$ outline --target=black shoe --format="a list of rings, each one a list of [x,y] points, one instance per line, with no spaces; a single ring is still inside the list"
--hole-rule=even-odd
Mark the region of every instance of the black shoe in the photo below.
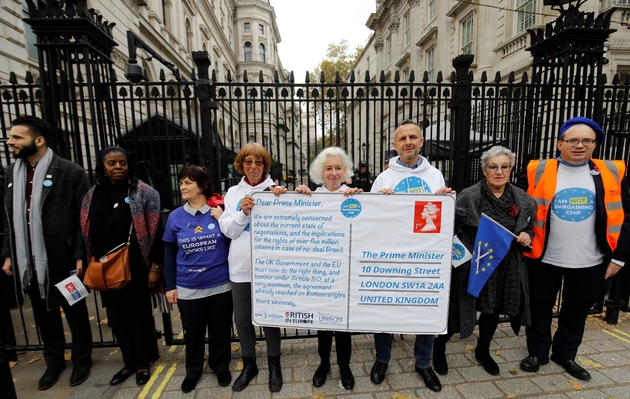
[[[342,386],[347,390],[351,390],[353,389],[355,384],[355,380],[352,372],[348,364],[344,365],[340,365],[339,368],[340,368],[341,382]]]
[[[92,363],[91,361],[83,364],[74,364],[70,380],[70,386],[75,386],[79,385],[85,381],[90,376]]]
[[[438,377],[434,372],[431,367],[425,368],[420,368],[416,365],[415,370],[424,380],[426,386],[431,390],[435,392],[441,391],[442,387]]]
[[[553,361],[557,364],[563,367],[569,374],[578,379],[585,380],[590,380],[591,378],[590,373],[580,366],[573,360],[563,359],[553,353],[550,358]]]
[[[53,367],[48,367],[45,372],[43,376],[39,379],[39,390],[46,390],[50,388],[55,385],[58,380],[61,373],[65,368],[65,363],[62,368],[58,369]]]
[[[136,374],[136,384],[140,386],[141,385],[145,385],[149,380],[151,376],[150,372],[151,371],[148,370],[144,371],[137,371]]]
[[[372,383],[376,384],[380,384],[384,381],[385,375],[388,365],[387,363],[382,363],[378,361],[375,361],[370,373],[370,379]]]
[[[320,387],[324,385],[326,381],[328,372],[329,372],[330,368],[330,364],[328,363],[321,363],[317,369],[314,375],[313,374],[312,382],[315,387]]]
[[[276,356],[268,356],[269,376],[269,380],[268,384],[270,392],[278,392],[282,389],[283,383],[282,373],[281,372],[280,355]]]
[[[257,367],[255,358],[243,358],[243,368],[240,374],[237,378],[232,386],[232,390],[239,392],[245,389],[251,381],[258,373],[259,371]]]
[[[545,365],[549,363],[549,358],[545,357],[546,358],[540,358],[532,356],[528,356],[520,362],[520,369],[527,372],[538,372],[540,365]]]
[[[227,371],[220,372],[216,374],[217,376],[218,382],[220,386],[224,387],[228,386],[231,382],[232,378],[231,374],[229,370],[225,370]]]
[[[188,393],[194,390],[196,387],[199,378],[192,378],[186,377],[183,381],[181,385],[181,389],[183,393]]]
[[[441,375],[448,375],[448,365],[445,352],[445,346],[441,345],[435,344],[433,348],[433,363],[435,371],[436,372]]]
[[[127,378],[131,375],[135,373],[135,370],[126,370],[123,368],[118,372],[114,375],[110,381],[110,385],[114,386],[122,383],[127,380]]]
[[[475,350],[475,357],[482,365],[485,371],[491,375],[496,376],[500,374],[500,370],[499,367],[490,354],[489,351],[481,350],[477,347]]]

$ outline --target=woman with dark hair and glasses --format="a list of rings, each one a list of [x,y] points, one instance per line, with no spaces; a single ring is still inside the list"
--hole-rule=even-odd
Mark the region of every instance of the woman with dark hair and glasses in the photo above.
[[[527,193],[508,182],[515,162],[515,154],[507,148],[500,146],[494,146],[482,154],[480,161],[484,177],[480,182],[460,192],[457,196],[455,208],[455,229],[458,237],[472,254],[482,212],[489,216],[516,236],[506,255],[496,268],[484,286],[477,298],[467,292],[471,261],[452,270],[449,309],[448,334],[437,336],[433,348],[433,361],[436,372],[442,375],[448,374],[448,367],[445,352],[445,343],[458,331],[462,339],[471,335],[475,326],[477,310],[481,313],[479,319],[479,336],[475,350],[475,357],[490,375],[500,375],[499,367],[490,354],[490,345],[498,324],[500,315],[509,315],[513,331],[517,334],[521,325],[531,325],[528,273],[523,251],[527,251],[533,236],[531,221],[537,209],[536,203]]]
[[[132,232],[129,250],[131,281],[120,290],[101,293],[103,304],[107,310],[108,319],[120,348],[125,366],[111,378],[110,385],[117,385],[125,381],[131,374],[136,373],[136,384],[145,385],[150,377],[150,361],[155,360],[156,342],[152,309],[157,307],[164,313],[168,308],[162,288],[161,276],[163,256],[162,235],[160,219],[160,197],[156,190],[138,179],[134,171],[129,153],[121,147],[112,146],[102,149],[96,161],[97,184],[88,191],[82,202],[81,217],[81,227],[86,243],[87,260],[93,256],[98,258],[128,240],[130,227]]]
[[[166,293],[169,303],[178,305],[183,325],[186,348],[186,375],[181,385],[182,392],[187,393],[194,390],[202,374],[204,361],[206,329],[208,333],[208,366],[216,374],[219,386],[228,386],[232,380],[229,366],[231,354],[232,298],[228,267],[228,255],[229,241],[221,231],[218,220],[223,212],[221,206],[211,207],[206,202],[212,195],[212,177],[208,168],[192,165],[183,168],[179,174],[179,185],[182,198],[186,203],[169,214],[164,234],[165,250]]]

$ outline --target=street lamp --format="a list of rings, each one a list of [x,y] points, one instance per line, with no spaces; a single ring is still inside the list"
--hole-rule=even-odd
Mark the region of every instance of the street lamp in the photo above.
[[[366,158],[366,147],[367,147],[366,143],[364,143],[360,146],[362,147],[363,156],[363,160],[367,161]]]

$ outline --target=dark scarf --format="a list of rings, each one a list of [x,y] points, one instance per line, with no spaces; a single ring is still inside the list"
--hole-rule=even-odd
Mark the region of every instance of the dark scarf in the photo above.
[[[128,192],[127,181],[116,184],[112,184],[108,181],[99,185],[95,188],[89,212],[89,217],[91,221],[92,236],[91,245],[91,254],[97,258],[105,254],[120,244],[127,241],[130,225],[132,220],[130,206],[126,200]]]
[[[521,284],[519,261],[517,243],[513,241],[509,251],[486,284],[480,295],[477,305],[477,309],[484,313],[492,314],[498,311],[511,316],[520,315],[522,311]],[[482,197],[479,205],[480,211],[486,214],[509,230],[514,232],[516,225],[516,217],[519,211],[516,205],[511,185],[507,183],[503,194],[498,198],[490,190],[484,180],[481,186]]]

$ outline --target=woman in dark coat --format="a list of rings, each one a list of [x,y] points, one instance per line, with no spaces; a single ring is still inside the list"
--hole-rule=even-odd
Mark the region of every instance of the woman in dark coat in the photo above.
[[[442,375],[447,374],[448,368],[445,352],[445,343],[458,331],[462,339],[471,335],[475,326],[476,312],[480,311],[479,326],[479,337],[475,353],[475,357],[490,375],[499,375],[499,367],[489,353],[489,348],[501,314],[509,315],[514,332],[518,333],[520,325],[529,325],[531,321],[529,298],[529,287],[526,263],[522,251],[527,250],[533,236],[531,221],[537,209],[536,202],[522,190],[509,183],[509,176],[515,162],[515,154],[505,147],[495,146],[482,154],[481,163],[484,179],[459,193],[456,200],[456,234],[469,251],[473,252],[476,235],[482,213],[486,214],[516,235],[507,254],[488,280],[477,298],[467,292],[471,261],[453,269],[451,283],[448,329],[448,333],[437,337],[433,349],[433,358],[435,370]]]
[[[161,287],[161,278],[163,254],[160,219],[160,201],[158,192],[137,178],[133,170],[129,154],[123,148],[114,146],[103,149],[98,156],[96,164],[97,184],[88,191],[82,203],[81,216],[81,227],[86,243],[87,259],[93,256],[99,258],[128,239],[131,224],[133,226],[129,252],[131,280],[123,289],[101,293],[103,304],[107,309],[108,320],[122,351],[124,367],[111,378],[110,385],[117,385],[125,381],[131,374],[136,373],[136,384],[145,385],[150,377],[149,361],[154,359],[154,348],[156,344],[152,308],[157,307],[162,311],[166,311],[167,303]]]

